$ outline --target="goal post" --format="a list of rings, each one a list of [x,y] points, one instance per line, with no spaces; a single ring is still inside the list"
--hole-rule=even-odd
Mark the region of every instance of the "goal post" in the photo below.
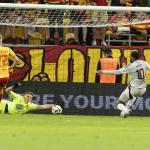
[[[4,3],[0,3],[0,25],[18,26],[35,27],[90,27],[97,27],[118,26],[122,26],[136,24],[150,23],[150,8],[148,7],[125,7],[103,6],[89,6],[67,5],[61,5],[39,4],[22,4]]]

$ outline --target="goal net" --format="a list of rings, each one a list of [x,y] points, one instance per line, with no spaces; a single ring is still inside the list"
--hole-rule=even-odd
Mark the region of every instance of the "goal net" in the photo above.
[[[117,26],[121,26],[134,24],[149,23],[150,23],[150,8],[146,7],[118,7],[106,6],[108,7],[102,6],[85,6],[63,5],[57,5],[35,4],[16,4],[0,3],[0,25],[18,26],[39,27],[96,27]]]

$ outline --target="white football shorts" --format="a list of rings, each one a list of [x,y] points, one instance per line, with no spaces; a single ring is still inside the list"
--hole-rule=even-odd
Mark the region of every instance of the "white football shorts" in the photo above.
[[[127,87],[121,94],[119,98],[119,101],[121,101],[125,103],[126,103],[134,97],[138,97],[143,95],[146,91],[146,90],[145,86],[144,88],[140,88],[132,87],[130,85],[128,86]]]

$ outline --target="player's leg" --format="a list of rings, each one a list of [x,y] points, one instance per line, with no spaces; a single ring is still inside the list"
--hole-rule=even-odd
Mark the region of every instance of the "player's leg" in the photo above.
[[[74,28],[75,38],[75,42],[78,43],[79,43],[79,28]]]
[[[87,27],[86,27],[82,28],[83,37],[82,44],[82,45],[86,45],[86,41],[87,33]]]
[[[133,97],[132,99],[127,102],[126,107],[126,108],[131,109],[132,105],[133,105],[137,98],[138,97]]]
[[[2,100],[0,104],[0,114],[3,114],[7,112],[4,110],[6,110],[6,106],[7,102],[4,100]]]
[[[131,90],[131,94],[136,97],[142,96],[146,91],[146,90],[145,86],[144,88],[140,88],[132,87]]]
[[[130,114],[132,110],[131,109],[126,107],[125,105],[126,104],[120,101],[117,106],[117,108],[121,111],[120,116],[124,118],[125,118]]]
[[[121,112],[120,116],[125,117],[126,117],[130,114],[131,110],[131,109],[126,108],[126,104],[129,100],[130,99],[129,96],[130,98],[129,93],[129,87],[127,87],[122,93],[119,98],[117,103],[117,107]]]
[[[141,96],[146,92],[146,88],[141,88],[131,87],[131,95],[133,96],[132,99],[129,100],[126,105],[126,108],[129,108],[127,109],[131,108],[135,101],[136,101],[137,97]]]
[[[0,102],[2,100],[3,96],[3,91],[4,87],[0,87]]]
[[[3,97],[4,89],[6,86],[9,78],[7,77],[5,78],[1,78],[0,81],[0,103]]]

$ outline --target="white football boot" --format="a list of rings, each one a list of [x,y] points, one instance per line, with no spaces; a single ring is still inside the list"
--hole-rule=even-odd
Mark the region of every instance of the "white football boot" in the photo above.
[[[130,114],[132,111],[132,109],[127,109],[126,113],[125,111],[121,111],[121,112],[120,116],[124,118],[127,118]]]

